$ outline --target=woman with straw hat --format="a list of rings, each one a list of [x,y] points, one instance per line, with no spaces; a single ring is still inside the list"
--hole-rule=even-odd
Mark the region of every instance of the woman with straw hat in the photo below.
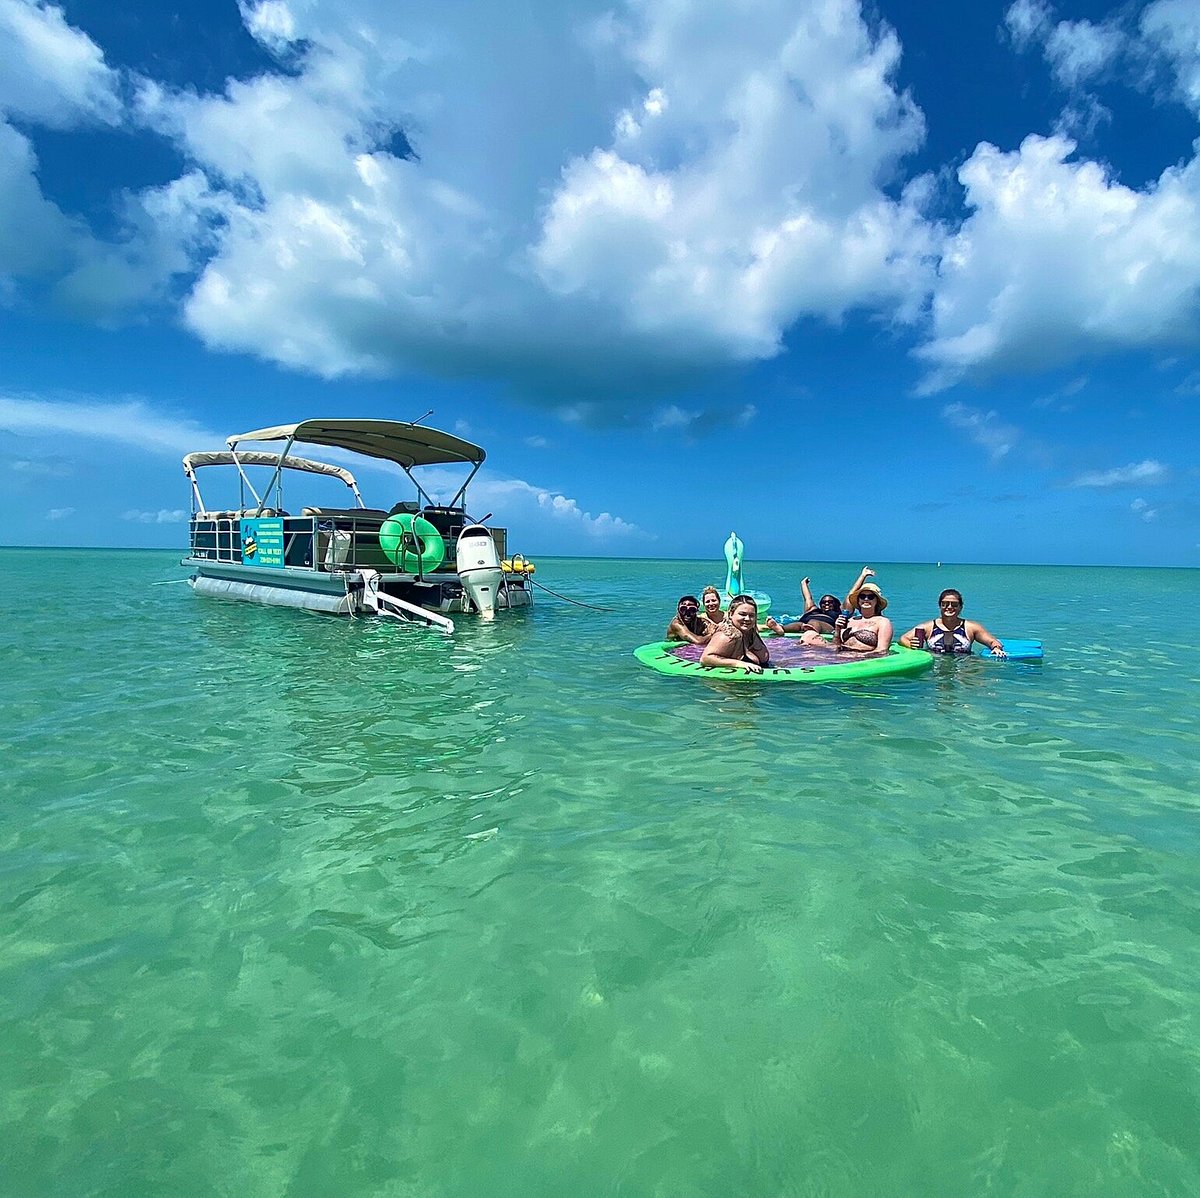
[[[888,604],[878,585],[865,579],[874,576],[874,571],[865,566],[845,600],[847,611],[838,617],[834,634],[835,648],[839,651],[866,653],[886,652],[890,647],[893,635],[893,624],[883,614]]]

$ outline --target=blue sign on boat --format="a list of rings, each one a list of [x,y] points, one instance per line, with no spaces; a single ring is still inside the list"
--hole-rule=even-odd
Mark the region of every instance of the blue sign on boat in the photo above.
[[[279,517],[245,518],[240,521],[243,565],[267,568],[282,568],[284,564],[284,546],[283,519]]]

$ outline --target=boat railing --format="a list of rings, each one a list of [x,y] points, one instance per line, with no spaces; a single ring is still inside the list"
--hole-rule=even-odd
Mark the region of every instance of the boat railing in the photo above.
[[[189,538],[192,558],[228,564],[244,564],[241,520],[248,518],[280,518],[282,525],[284,567],[330,572],[370,567],[386,574],[396,572],[395,565],[382,548],[378,532],[390,513],[377,509],[305,508],[298,517],[273,509],[193,513]],[[431,521],[447,543],[447,557],[434,573],[453,573],[455,569],[454,546],[464,524],[462,511],[425,509],[434,513]],[[506,556],[507,533],[504,528],[490,528],[501,559]]]

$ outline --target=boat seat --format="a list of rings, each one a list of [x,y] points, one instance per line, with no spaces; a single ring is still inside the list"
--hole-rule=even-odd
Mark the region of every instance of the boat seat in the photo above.
[[[301,514],[305,516],[313,516],[326,519],[353,520],[364,524],[371,523],[382,523],[389,514],[381,509],[373,509],[317,507],[304,507]]]
[[[399,514],[417,514],[420,510],[420,504],[414,501],[400,501],[393,505],[388,514],[389,516]]]

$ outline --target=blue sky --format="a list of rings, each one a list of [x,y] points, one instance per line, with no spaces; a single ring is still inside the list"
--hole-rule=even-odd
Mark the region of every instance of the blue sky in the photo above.
[[[178,458],[246,429],[314,416],[421,417],[487,447],[471,508],[510,525],[510,544],[531,553],[716,558],[733,528],[754,558],[1200,565],[1200,469],[1197,465],[1200,319],[1200,7],[1190,0],[1119,4],[814,0],[461,3],[325,0],[0,2],[0,477],[7,544],[177,546],[185,541],[188,494]],[[359,476],[368,504],[407,496],[372,467]]]

